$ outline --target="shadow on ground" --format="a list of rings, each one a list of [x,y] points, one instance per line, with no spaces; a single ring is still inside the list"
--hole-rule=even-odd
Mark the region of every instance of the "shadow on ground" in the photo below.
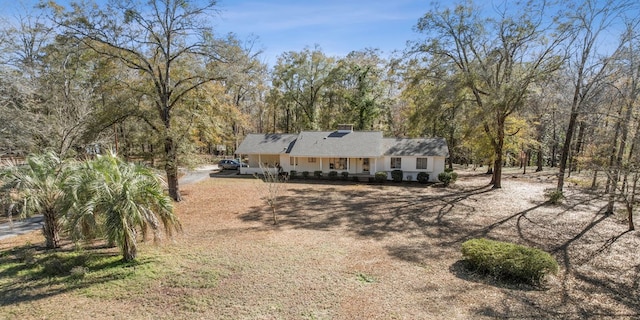
[[[459,256],[460,244],[468,239],[481,237],[524,244],[546,250],[554,255],[563,268],[553,285],[558,291],[551,294],[539,289],[508,286],[464,272],[458,258],[453,260],[450,272],[464,280],[498,287],[508,297],[504,305],[487,307],[476,311],[481,315],[500,318],[540,317],[549,318],[640,317],[640,263],[638,258],[633,257],[623,263],[624,268],[611,268],[611,259],[619,259],[610,254],[613,247],[633,249],[638,243],[638,233],[625,233],[623,224],[602,214],[603,202],[599,195],[577,192],[562,205],[550,205],[541,196],[538,201],[532,201],[530,207],[511,212],[498,206],[509,199],[504,190],[494,190],[488,186],[461,188],[431,188],[425,193],[421,188],[387,185],[348,186],[332,185],[294,187],[278,201],[277,210],[281,228],[307,229],[320,231],[343,230],[357,238],[383,239],[393,237],[403,237],[402,244],[387,246],[389,256],[416,264]],[[262,207],[255,207],[240,218],[244,220],[262,222],[265,228],[273,228],[270,212]],[[594,291],[603,297],[597,304],[590,300]],[[545,296],[552,296],[560,299],[547,301]],[[605,267],[607,272],[598,272]]]

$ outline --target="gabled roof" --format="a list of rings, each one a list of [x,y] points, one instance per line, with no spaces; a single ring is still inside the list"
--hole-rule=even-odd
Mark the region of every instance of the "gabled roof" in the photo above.
[[[407,139],[385,138],[383,142],[385,150],[384,151],[384,155],[393,156],[436,156],[449,157],[449,153],[447,144],[444,138],[429,138]]]
[[[296,134],[249,134],[244,139],[236,151],[236,154],[243,154],[247,155],[252,154],[275,154],[288,153],[295,142],[298,135]]]
[[[379,157],[382,153],[382,132],[354,131],[326,131],[322,132],[312,131],[303,131],[299,135],[290,153],[291,156],[298,157]]]

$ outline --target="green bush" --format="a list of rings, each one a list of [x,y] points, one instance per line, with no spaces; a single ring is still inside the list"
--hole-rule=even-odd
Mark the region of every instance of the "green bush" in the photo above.
[[[349,172],[345,171],[341,172],[341,173],[343,180],[348,180],[349,174]]]
[[[359,182],[360,181],[358,176],[352,176],[352,181],[355,182]]]
[[[502,279],[533,284],[539,284],[547,274],[557,274],[558,270],[558,265],[556,260],[549,254],[541,250],[511,243],[491,240],[481,238],[468,240],[462,244],[462,253],[468,268],[497,277]]]
[[[384,183],[387,179],[387,172],[383,171],[379,171],[377,172],[376,172],[374,177],[375,182],[380,183]]]
[[[392,171],[391,172],[391,176],[393,181],[396,182],[401,182],[403,179],[403,171],[401,170],[394,170]]]
[[[309,172],[307,171],[303,171],[302,174],[303,178],[306,179],[309,177]]]
[[[323,177],[322,176],[322,171],[321,171],[317,170],[319,171],[314,171],[314,177],[319,178]]]
[[[445,186],[448,186],[451,182],[452,178],[451,173],[447,172],[441,172],[438,176],[438,180],[442,182]]]
[[[417,176],[417,181],[421,183],[428,183],[429,179],[429,174],[425,172],[419,172]]]
[[[458,177],[458,173],[451,171],[453,172],[450,172],[451,177],[451,181],[452,183],[456,181]]]
[[[448,167],[444,169],[444,172],[453,172],[453,168],[450,168]]]
[[[338,174],[338,172],[336,171],[331,171],[328,173],[328,177],[331,179],[333,179],[337,178]]]
[[[295,179],[297,176],[297,171],[295,170],[291,170],[290,173],[289,177],[291,178],[289,179]]]
[[[548,198],[548,202],[552,204],[557,204],[561,202],[564,197],[563,192],[556,189],[550,189],[545,192],[545,196]]]

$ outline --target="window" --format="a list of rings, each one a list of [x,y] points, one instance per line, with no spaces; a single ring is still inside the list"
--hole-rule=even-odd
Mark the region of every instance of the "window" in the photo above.
[[[391,160],[391,169],[401,169],[401,158],[397,157],[392,157]]]
[[[295,157],[290,157],[290,165],[292,166],[296,166],[298,161],[297,160]]]
[[[426,170],[428,165],[428,158],[417,158],[416,161],[416,169],[422,169]]]
[[[315,157],[309,157],[308,159],[308,163],[316,163],[316,161],[317,161]]]
[[[329,162],[330,169],[339,170],[347,170],[347,158],[331,158],[330,157]]]

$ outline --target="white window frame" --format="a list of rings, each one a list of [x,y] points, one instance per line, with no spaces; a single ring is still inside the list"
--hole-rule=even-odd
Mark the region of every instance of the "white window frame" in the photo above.
[[[391,157],[390,160],[390,168],[393,169],[401,169],[402,167],[402,158],[400,157]],[[398,163],[395,163],[396,162]]]
[[[417,158],[416,159],[416,170],[427,170],[428,168],[428,158],[426,157],[419,157]],[[423,162],[425,163],[421,163],[421,162]],[[421,164],[422,164],[424,165],[422,166]]]

